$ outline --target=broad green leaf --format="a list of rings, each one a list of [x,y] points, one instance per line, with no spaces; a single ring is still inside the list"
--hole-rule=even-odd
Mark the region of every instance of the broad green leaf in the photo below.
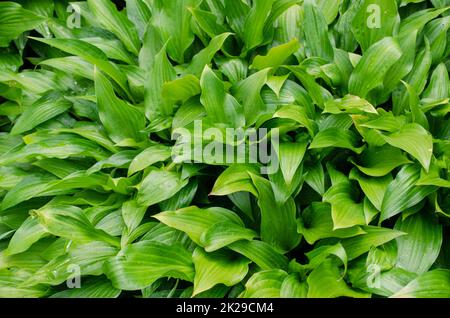
[[[122,12],[118,12],[113,3],[106,0],[88,0],[89,9],[98,21],[105,29],[109,30],[119,38],[128,50],[136,55],[139,53],[140,45],[139,37],[135,27]]]
[[[226,93],[224,84],[214,73],[210,67],[206,66],[201,76],[200,83],[202,91],[201,97],[200,99],[203,106],[204,106],[209,118],[216,123],[224,123],[231,125],[231,127],[238,127],[243,126],[243,117],[240,111],[241,107],[235,98]]]
[[[425,273],[421,275],[392,296],[394,298],[446,298],[450,297],[450,271],[446,269],[436,269]]]
[[[354,159],[350,159],[360,171],[369,176],[376,177],[381,177],[386,175],[393,170],[399,166],[411,163],[402,152],[401,150],[388,145],[385,145],[381,147],[369,147],[362,153],[358,163]]]
[[[5,252],[8,255],[12,255],[24,252],[33,244],[43,237],[47,232],[43,226],[39,223],[38,218],[28,217],[16,231],[12,237],[9,243],[8,247]]]
[[[120,246],[119,242],[117,238],[113,237],[101,230],[95,229],[91,222],[89,221],[80,208],[72,206],[57,205],[53,206],[49,205],[37,210],[32,210],[32,216],[37,217],[40,223],[49,233],[69,239],[76,242],[85,243],[98,240],[108,243],[114,246]]]
[[[232,165],[219,175],[210,194],[218,196],[221,195],[226,195],[242,191],[249,192],[256,196],[258,195],[257,191],[255,187],[252,182],[249,172],[255,174],[259,173],[256,167],[252,165],[246,164],[235,164]]]
[[[352,22],[352,30],[356,39],[361,46],[364,53],[368,48],[383,38],[394,35],[395,29],[400,22],[400,18],[397,11],[397,4],[395,1],[385,0],[363,0]]]
[[[346,251],[348,260],[350,261],[362,255],[367,252],[373,247],[377,247],[386,243],[402,235],[405,235],[405,233],[387,228],[378,227],[372,226],[365,226],[361,228],[367,233],[362,235],[354,237],[341,240],[341,244],[342,244]]]
[[[261,227],[260,231],[262,241],[269,243],[276,249],[282,252],[286,252],[294,248],[299,243],[300,238],[297,232],[295,219],[296,215],[296,207],[294,201],[290,198],[284,203],[280,203],[276,202],[272,189],[270,181],[262,177],[251,174],[251,177],[255,187],[258,192],[258,205],[261,211]]]
[[[289,42],[272,48],[268,51],[266,55],[262,56],[259,55],[254,58],[252,64],[250,68],[258,70],[262,70],[268,68],[276,68],[280,66],[293,54],[299,49],[300,45],[297,39],[294,39]]]
[[[195,243],[200,244],[202,243],[202,235],[216,224],[221,222],[232,223],[232,225],[238,225],[243,226],[241,219],[232,211],[222,208],[216,207],[205,209],[201,209],[192,205],[191,207],[180,209],[176,211],[170,211],[162,212],[153,216],[161,222],[169,226],[186,233]]]
[[[351,131],[340,128],[329,128],[319,132],[314,138],[309,147],[309,149],[316,149],[332,147],[342,148],[349,149],[359,154],[364,150],[364,146],[358,147],[358,143],[359,143],[357,135]]]
[[[388,186],[392,180],[392,178],[389,174],[385,176],[376,178],[374,177],[369,177],[361,174],[355,168],[350,172],[349,178],[353,180],[357,180],[362,190],[367,197],[377,210],[381,210],[382,202]]]
[[[384,78],[390,67],[391,67],[400,59],[402,52],[396,40],[391,37],[386,37],[371,46],[364,54],[351,75],[349,82],[349,93],[364,98],[368,95],[369,92],[378,86],[383,84]]]
[[[388,186],[382,203],[380,221],[383,221],[399,213],[404,210],[413,206],[419,203],[428,195],[436,190],[436,187],[430,186],[417,186],[415,185],[420,176],[420,168],[416,165],[405,165],[398,173],[394,180]]]
[[[357,226],[348,228],[336,229],[334,230],[332,215],[330,205],[326,203],[321,203],[313,202],[308,208],[304,210],[298,222],[298,230],[309,244],[313,244],[318,240],[331,237],[344,238],[365,234],[361,227]]]
[[[237,241],[244,240],[250,241],[258,235],[252,230],[243,227],[234,223],[228,222],[219,222],[210,227],[209,229],[203,232],[200,238],[201,245],[205,247],[205,252],[213,252],[226,246]]]
[[[171,151],[169,148],[162,145],[154,145],[147,148],[137,155],[131,162],[128,171],[129,176],[150,166],[157,162],[166,160],[171,156]]]
[[[128,104],[116,96],[112,86],[108,80],[100,71],[96,70],[94,75],[95,79],[95,87],[100,119],[112,140],[117,143],[131,142],[133,144],[142,140],[143,139],[143,135],[141,131],[144,128],[145,122],[142,112],[138,109]]]
[[[316,5],[314,0],[305,0],[303,5],[304,9],[304,34],[307,47],[309,51],[309,56],[315,56],[320,57],[328,61],[332,61],[334,57],[334,50],[329,38],[328,27],[325,17]]]
[[[121,290],[113,287],[110,281],[103,279],[92,279],[87,282],[83,282],[82,288],[77,288],[67,289],[56,293],[50,296],[52,298],[117,298],[121,294]]]
[[[345,281],[341,279],[341,275],[338,268],[333,264],[331,260],[327,260],[318,267],[314,269],[308,277],[307,281],[308,283],[308,291],[307,298],[327,298],[341,297],[368,298],[370,295],[355,291],[346,285]]]
[[[347,95],[340,99],[331,100],[325,103],[325,107],[324,112],[334,114],[339,114],[342,112],[350,114],[354,114],[369,113],[377,114],[376,109],[367,101],[357,96]]]
[[[137,201],[139,205],[150,206],[170,198],[188,184],[188,180],[183,180],[179,174],[175,172],[169,171],[164,171],[152,170],[144,179],[139,186],[139,191],[137,197]]]
[[[105,265],[105,274],[111,281],[114,287],[123,290],[138,290],[148,286],[159,278],[166,277],[173,277],[189,281],[193,281],[194,277],[194,268],[191,255],[185,248],[178,244],[170,245],[157,242],[143,241],[128,246],[118,255],[108,260]]]
[[[264,242],[255,240],[251,241],[242,240],[229,245],[230,249],[245,256],[246,257],[251,260],[263,270],[267,270],[276,268],[283,269],[287,269],[288,265],[288,259],[277,251],[270,245]]]
[[[267,20],[274,4],[275,0],[262,0],[254,3],[253,4],[246,17],[244,26],[243,27],[243,39],[245,44],[244,53],[260,45],[264,40],[265,35],[264,32],[264,27]]]
[[[438,257],[441,247],[443,238],[442,235],[442,227],[432,215],[424,213],[426,211],[421,211],[403,220],[399,218],[395,226],[396,229],[407,234],[396,239],[398,248],[398,253],[397,266],[411,272],[422,274],[428,271]]]
[[[202,248],[198,247],[194,251],[192,257],[195,269],[194,288],[193,295],[196,295],[213,287],[218,284],[224,284],[227,286],[232,286],[240,282],[246,275],[248,271],[248,266],[249,260],[243,257],[234,255],[230,252],[220,251],[212,253],[205,253]]]
[[[383,137],[387,143],[388,143],[392,146],[402,149],[410,154],[420,162],[427,172],[429,168],[433,151],[433,143],[431,134],[418,124],[412,123],[404,126],[397,132],[388,135],[384,135]]]
[[[333,230],[348,228],[358,225],[362,225],[366,224],[366,220],[365,220],[363,204],[355,201],[356,190],[352,186],[350,182],[341,182],[333,185],[323,196],[323,201],[331,204],[331,211],[333,222]]]
[[[281,290],[283,281],[287,278],[288,275],[285,271],[277,269],[272,269],[258,272],[251,276],[251,277],[247,282],[245,286],[246,288],[244,292],[239,297],[246,298],[280,298]]]
[[[12,2],[7,1],[0,3],[0,25],[2,25],[0,33],[0,46],[2,47],[7,46],[11,40],[15,39],[22,33],[26,31],[31,30],[37,27],[47,19],[45,16],[38,15],[30,11],[23,8],[20,4]]]
[[[191,24],[192,16],[188,9],[190,7],[195,8],[202,2],[198,0],[180,0],[170,1],[158,0],[153,3],[152,10],[152,16],[150,23],[154,26],[155,30],[159,33],[164,43],[168,41],[167,51],[171,58],[179,63],[184,63],[184,53],[191,45],[194,40],[194,35],[191,28]]]

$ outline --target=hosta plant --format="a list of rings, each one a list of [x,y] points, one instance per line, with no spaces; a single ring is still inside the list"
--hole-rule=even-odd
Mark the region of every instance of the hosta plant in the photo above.
[[[450,141],[449,104],[450,4],[448,0],[143,0],[114,1],[21,0],[0,2],[0,297],[400,297],[450,297],[450,192],[449,169]]]

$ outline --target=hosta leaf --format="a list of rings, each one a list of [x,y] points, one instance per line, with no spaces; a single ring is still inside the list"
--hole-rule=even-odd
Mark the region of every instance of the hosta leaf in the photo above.
[[[161,222],[169,226],[184,232],[197,244],[201,244],[201,236],[214,225],[220,222],[232,223],[232,225],[243,225],[239,217],[233,212],[223,208],[214,207],[214,208],[203,209],[194,206],[186,208],[180,209],[176,211],[168,211],[157,214],[153,216]]]
[[[277,251],[270,245],[264,242],[255,240],[249,242],[249,241],[242,240],[234,243],[229,246],[229,248],[236,252],[241,254],[251,260],[262,269],[265,270],[277,268],[282,269],[287,269],[288,265],[288,259]]]
[[[82,288],[75,288],[69,289],[53,294],[50,298],[116,298],[120,295],[121,291],[120,289],[117,289],[112,286],[110,281],[103,279],[93,279],[87,282],[83,282]]]
[[[356,135],[352,131],[339,128],[329,128],[319,132],[314,138],[309,147],[311,149],[334,147],[349,149],[359,154],[364,150],[364,147],[358,147],[358,139]]]
[[[245,286],[246,288],[244,292],[239,297],[246,298],[280,298],[281,289],[283,281],[287,276],[287,272],[277,269],[267,270],[255,273],[247,282]]]
[[[308,48],[310,52],[310,56],[317,56],[329,61],[332,61],[334,57],[333,47],[330,41],[328,33],[328,28],[327,23],[324,16],[315,4],[315,0],[306,0],[304,3],[304,34],[306,43]]]
[[[340,229],[332,229],[334,228],[330,205],[326,203],[317,203],[313,202],[308,208],[304,210],[301,217],[298,221],[298,230],[309,244],[314,244],[317,240],[325,238],[334,237],[343,238],[356,236],[366,233],[358,226]]]
[[[405,233],[391,229],[372,226],[365,226],[361,228],[367,233],[352,238],[348,238],[341,240],[341,243],[345,249],[347,253],[348,260],[350,261],[367,252],[373,247],[376,247],[386,243],[400,236],[405,234]]]
[[[46,20],[45,16],[38,15],[30,11],[23,8],[20,4],[8,1],[0,4],[0,23],[2,26],[0,33],[0,46],[8,46],[9,42],[14,39],[18,37],[21,33],[26,31],[31,30],[37,27]]]
[[[371,90],[372,90],[383,83],[384,77],[391,66],[392,66],[400,59],[402,52],[396,40],[390,37],[387,37],[372,45],[364,54],[362,58],[357,65],[351,75],[349,82],[349,90],[350,94],[365,98]]]
[[[394,298],[448,298],[450,295],[450,271],[445,269],[437,269],[425,273],[421,275],[392,296]]]
[[[385,176],[394,169],[399,166],[406,164],[411,163],[401,151],[397,148],[392,147],[388,145],[385,145],[381,147],[370,147],[363,152],[360,158],[360,164],[356,163],[352,158],[351,160],[358,168],[361,171],[368,176],[377,177]]]
[[[406,218],[405,220],[399,218],[394,228],[407,234],[396,239],[398,248],[398,253],[397,266],[411,272],[422,274],[429,270],[437,258],[442,244],[442,228],[431,215],[427,214],[422,211]]]
[[[172,196],[182,189],[188,183],[187,179],[183,180],[179,174],[175,172],[167,171],[162,171],[152,170],[144,179],[140,185],[138,194],[137,199],[138,204],[146,206],[150,206],[170,198]]]
[[[300,45],[297,39],[290,40],[290,42],[271,48],[266,55],[262,56],[256,56],[253,61],[250,67],[257,70],[262,70],[268,68],[274,68],[278,67],[284,63],[287,59],[299,49]]]
[[[382,201],[388,186],[392,180],[392,178],[389,174],[383,177],[376,178],[364,176],[353,168],[350,174],[350,179],[357,180],[360,186],[364,193],[377,210],[381,210]]]
[[[16,231],[10,241],[7,249],[6,250],[6,255],[12,255],[20,253],[26,251],[30,246],[36,242],[41,238],[47,233],[46,229],[40,224],[37,218],[29,217],[22,224]]]
[[[217,284],[224,284],[228,286],[232,286],[240,282],[246,275],[248,271],[248,264],[250,261],[243,257],[234,255],[232,253],[223,251],[211,253],[206,253],[199,247],[194,250],[192,257],[195,269],[194,288],[193,296],[211,288]]]
[[[399,213],[403,210],[413,206],[419,203],[429,194],[435,191],[437,189],[432,186],[416,186],[415,184],[420,176],[420,168],[415,165],[405,165],[399,172],[394,180],[389,184],[382,202],[380,221],[385,220]]]
[[[328,260],[312,271],[307,280],[308,284],[308,298],[325,298],[340,297],[344,296],[348,297],[363,298],[369,297],[370,295],[355,291],[346,285],[345,281],[341,279],[341,276],[338,268],[329,260]]]
[[[109,259],[105,265],[105,274],[111,281],[114,287],[123,290],[136,290],[141,289],[149,285],[161,277],[171,277],[178,278],[189,281],[193,281],[194,277],[194,268],[191,255],[186,249],[179,245],[169,245],[161,243],[148,241],[143,241],[128,246],[123,250],[122,254]]]
[[[397,10],[397,5],[394,1],[386,0],[363,0],[355,17],[352,23],[352,30],[364,53],[371,45],[372,45],[382,39],[382,38],[392,36],[396,27],[400,21],[400,20]]]
[[[252,230],[247,229],[234,223],[228,222],[219,222],[210,227],[209,229],[202,233],[200,239],[201,245],[205,247],[205,251],[212,252],[217,250],[228,245],[237,241],[244,240],[250,241],[258,235]]]
[[[142,112],[136,108],[117,98],[109,81],[98,69],[95,73],[95,86],[100,119],[102,122],[111,139],[117,143],[126,142],[130,142],[134,143],[142,140],[143,136],[141,132],[145,125],[145,121]]]
[[[138,54],[140,47],[140,43],[137,31],[134,26],[123,13],[117,11],[113,3],[106,0],[94,1],[88,0],[89,9],[101,25],[106,29],[111,30],[122,42],[128,50],[136,55]]]
[[[171,151],[169,148],[162,145],[155,145],[147,148],[140,153],[136,156],[134,158],[131,162],[128,171],[128,175],[131,175],[148,167],[159,161],[164,161],[168,159],[171,155]]]
[[[257,191],[255,187],[252,182],[249,172],[256,174],[258,173],[256,166],[245,164],[235,164],[226,169],[217,179],[211,192],[210,195],[226,195],[242,191],[249,192],[256,196],[258,195]]]
[[[261,240],[270,244],[276,249],[282,252],[287,252],[296,246],[299,242],[300,238],[297,233],[295,217],[296,215],[296,209],[295,204],[290,197],[285,203],[278,203],[275,199],[270,182],[264,178],[251,174],[252,180],[258,192],[258,205],[261,211]]]
[[[382,136],[386,141],[388,143],[393,146],[401,149],[409,153],[421,163],[424,168],[428,171],[430,164],[433,148],[432,136],[421,126],[417,124],[413,123],[414,124],[408,124],[404,126],[397,132],[387,135]]]
[[[52,206],[50,205],[37,210],[32,210],[32,215],[38,218],[39,222],[49,233],[69,239],[80,243],[99,240],[106,242],[114,246],[120,246],[119,240],[116,238],[111,236],[102,230],[96,229],[94,227],[84,214],[80,208],[72,206],[66,206],[60,205]]]
[[[323,201],[331,204],[331,211],[333,222],[333,230],[348,228],[357,225],[362,225],[366,224],[363,205],[364,204],[355,202],[355,191],[349,182],[341,182],[332,186],[323,196]]]

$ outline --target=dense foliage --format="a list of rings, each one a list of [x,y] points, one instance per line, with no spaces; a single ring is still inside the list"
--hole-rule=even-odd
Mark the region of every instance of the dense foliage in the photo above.
[[[449,53],[449,0],[129,0],[119,3],[106,0],[79,1],[27,0],[0,3],[0,297],[450,297],[450,194]],[[227,128],[266,131],[255,140],[244,137],[230,140],[196,131],[197,125],[227,134]],[[244,161],[252,144],[269,146],[278,169],[264,172],[268,162]],[[213,156],[183,153],[182,160],[174,153],[196,142]],[[234,150],[247,145],[245,153],[233,152],[231,159],[216,155],[222,145]]]

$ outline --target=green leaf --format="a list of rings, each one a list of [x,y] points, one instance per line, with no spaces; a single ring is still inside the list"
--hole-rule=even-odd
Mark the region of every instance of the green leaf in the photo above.
[[[243,226],[241,219],[233,212],[224,208],[214,207],[206,209],[203,209],[194,206],[186,208],[180,209],[176,211],[170,211],[162,212],[153,216],[161,222],[171,227],[184,232],[197,244],[202,244],[202,235],[214,225],[221,222],[231,223],[233,225]]]
[[[202,248],[197,247],[194,251],[192,257],[194,263],[195,269],[194,287],[193,296],[194,296],[213,287],[218,284],[223,284],[227,286],[233,286],[240,282],[246,275],[248,271],[248,264],[250,261],[243,257],[234,255],[230,252],[222,251],[211,253],[204,252]]]
[[[138,34],[135,27],[123,13],[117,11],[117,10],[112,2],[105,0],[100,0],[98,1],[88,0],[89,9],[95,17],[100,25],[102,25],[105,29],[109,30],[119,38],[128,50],[136,55],[138,55],[140,47],[140,42]]]
[[[287,276],[287,272],[277,269],[267,270],[258,272],[251,276],[245,285],[245,291],[239,297],[246,298],[280,298],[280,295],[283,281]]]
[[[257,174],[258,172],[257,168],[253,165],[247,164],[234,164],[229,167],[223,172],[219,176],[216,181],[210,195],[221,196],[243,191],[245,192],[249,192],[256,196],[259,194],[253,184],[249,173]]]
[[[44,22],[48,18],[36,14],[31,11],[24,9],[20,4],[12,2],[7,1],[0,3],[0,25],[2,25],[0,32],[0,46],[8,46],[9,42],[14,39],[18,38],[20,34],[26,31],[34,29]]]
[[[332,127],[319,132],[314,138],[309,147],[309,149],[318,149],[322,148],[333,147],[349,149],[359,154],[364,150],[364,146],[360,147],[357,146],[358,142],[358,138],[356,134],[351,131],[340,128],[336,128]]]
[[[237,241],[244,240],[250,241],[258,235],[252,230],[248,229],[234,223],[228,222],[220,222],[213,225],[207,230],[203,232],[200,238],[201,245],[205,247],[205,252],[213,252],[224,247],[229,245]]]
[[[370,46],[382,39],[393,35],[396,27],[400,23],[400,18],[397,11],[397,3],[389,0],[363,0],[352,22],[352,30],[364,53]]]
[[[341,240],[341,243],[345,249],[347,253],[347,257],[349,261],[350,261],[362,255],[367,252],[373,247],[377,247],[386,243],[402,235],[405,235],[405,233],[398,231],[386,228],[371,226],[365,226],[361,228],[367,233],[362,235],[354,237]]]
[[[183,180],[179,174],[175,172],[168,171],[164,171],[152,170],[143,180],[139,187],[139,191],[137,197],[137,201],[139,205],[150,206],[160,202],[168,199],[180,191],[183,187],[187,185],[188,181],[187,179]]]
[[[114,287],[123,290],[136,290],[145,288],[160,278],[165,277],[172,277],[190,281],[194,281],[194,268],[191,254],[182,246],[177,244],[169,245],[157,242],[143,241],[128,246],[118,255],[108,260],[105,264],[105,274],[111,281]]]
[[[351,172],[349,178],[352,180],[357,180],[360,186],[364,193],[377,210],[381,210],[382,202],[388,186],[392,180],[392,178],[389,174],[385,176],[377,178],[364,176],[360,173],[354,168]]]
[[[396,239],[398,248],[398,253],[397,266],[411,272],[422,274],[429,270],[436,260],[439,254],[443,240],[442,233],[442,226],[436,222],[433,216],[422,211],[408,217],[404,220],[399,218],[394,228],[407,234]]]
[[[348,228],[357,225],[362,225],[366,224],[363,205],[364,204],[355,202],[355,191],[352,187],[351,183],[347,182],[341,182],[333,185],[323,196],[323,201],[331,204],[331,210],[333,222],[333,230]]]
[[[309,207],[304,210],[298,222],[298,230],[309,244],[313,244],[320,239],[333,237],[344,238],[365,234],[361,227],[357,226],[348,228],[336,229],[334,230],[332,215],[330,205],[326,203],[313,202]]]
[[[28,217],[21,225],[16,231],[10,240],[8,247],[5,252],[8,255],[12,255],[16,254],[21,253],[29,249],[32,244],[33,244],[43,237],[47,232],[45,228],[40,224],[37,218]]]
[[[420,168],[416,165],[405,165],[398,173],[395,179],[389,184],[382,202],[381,211],[380,222],[385,220],[399,213],[404,210],[413,206],[419,203],[428,195],[436,190],[436,187],[430,186],[417,186],[415,185],[420,176]]]
[[[283,269],[287,269],[288,265],[288,259],[277,251],[270,245],[264,242],[255,240],[251,241],[242,240],[229,245],[229,248],[234,251],[245,256],[246,257],[251,260],[263,270],[267,270],[276,268]]]
[[[255,187],[258,192],[258,205],[261,211],[261,239],[271,245],[276,249],[284,253],[294,248],[299,243],[300,238],[297,232],[295,219],[296,215],[296,207],[294,202],[291,197],[285,203],[278,203],[275,199],[272,189],[271,182],[262,177],[251,174],[251,177]]]
[[[309,57],[314,56],[320,57],[328,61],[332,61],[334,58],[334,50],[329,38],[328,27],[325,17],[316,5],[314,0],[305,0],[303,5],[304,9],[304,33],[305,39],[309,53]]]
[[[263,56],[259,55],[254,58],[251,66],[250,67],[251,69],[262,70],[268,68],[276,68],[280,66],[293,54],[299,49],[300,45],[297,39],[292,39],[290,42],[273,47],[268,51],[266,55]]]
[[[411,163],[402,152],[401,150],[388,145],[385,145],[381,147],[370,147],[365,150],[361,155],[359,159],[360,163],[359,164],[353,159],[349,159],[360,171],[369,176],[376,177],[381,177],[386,175],[399,166]]]
[[[51,298],[117,298],[121,294],[121,290],[113,287],[110,281],[103,279],[92,279],[84,283],[80,288],[74,288],[61,291],[51,295]]]
[[[345,281],[341,279],[341,276],[338,268],[333,264],[331,260],[327,260],[318,267],[312,271],[307,280],[309,287],[307,297],[310,298],[327,298],[341,297],[368,298],[370,295],[355,291],[346,285]]]
[[[274,4],[275,0],[262,0],[254,3],[253,4],[246,17],[244,26],[243,27],[243,39],[245,44],[244,53],[260,45],[264,40],[265,35],[264,32],[264,27],[267,20]]]
[[[387,143],[388,143],[392,146],[402,149],[410,154],[420,162],[427,172],[429,170],[431,159],[433,152],[433,143],[431,134],[418,124],[412,123],[404,126],[397,132],[388,135],[384,135],[383,137]]]
[[[100,119],[112,140],[117,143],[130,143],[135,144],[143,139],[143,135],[141,131],[144,129],[145,121],[142,112],[120,99],[116,97],[112,86],[108,80],[100,71],[96,70],[94,74],[95,80],[95,87]]]
[[[394,298],[446,298],[450,297],[450,270],[442,269],[437,269],[425,273],[418,277],[392,296]]]
[[[369,92],[378,86],[383,84],[383,81],[389,69],[400,59],[402,52],[396,40],[390,37],[386,37],[371,46],[364,54],[352,73],[349,82],[349,93],[364,98],[368,96]]]
[[[37,210],[32,210],[32,215],[38,218],[39,222],[45,229],[45,230],[54,235],[63,237],[77,242],[84,243],[100,240],[115,246],[120,246],[119,240],[116,238],[111,236],[102,230],[96,229],[94,227],[80,208],[73,206],[56,205],[54,206],[49,205]]]

